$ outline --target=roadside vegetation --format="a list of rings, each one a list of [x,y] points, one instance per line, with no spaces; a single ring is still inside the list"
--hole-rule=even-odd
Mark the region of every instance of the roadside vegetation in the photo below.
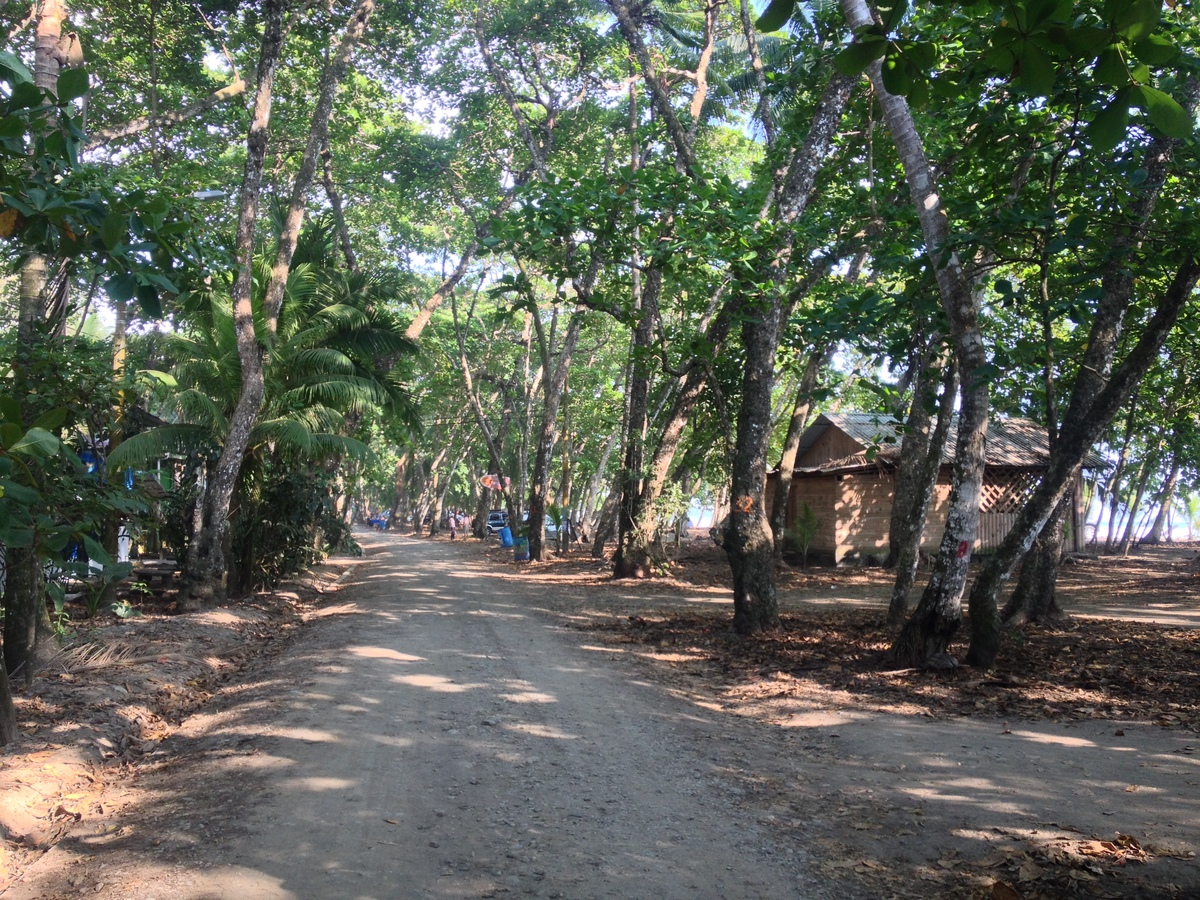
[[[583,557],[606,579],[670,579],[698,509],[711,518],[723,568],[721,612],[613,625],[614,641],[676,646],[726,673],[840,671],[833,684],[939,685],[948,676],[975,685],[945,701],[1003,715],[1058,702],[1025,684],[1051,679],[1082,709],[1147,709],[1149,693],[1175,724],[1196,727],[1191,633],[1065,623],[1056,595],[1070,491],[1089,452],[1108,462],[1085,470],[1086,540],[1093,558],[1200,534],[1200,412],[1196,400],[1200,209],[1195,127],[1200,93],[1200,21],[1192,5],[1138,0],[984,0],[968,3],[628,3],[624,0],[410,4],[211,0],[74,7],[65,0],[0,4],[7,41],[0,53],[0,322],[7,381],[0,395],[0,543],[4,551],[0,746],[16,743],[37,712],[39,676],[89,640],[90,621],[208,610],[275,587],[334,554],[354,554],[353,524],[434,536],[485,539],[492,513],[527,540],[531,562]],[[783,518],[800,435],[819,411],[870,411],[900,424],[887,568],[871,576],[895,588],[889,608],[835,619],[798,618],[779,603],[822,521],[807,505],[794,523]],[[973,560],[989,418],[1021,415],[1044,427],[1049,451],[1001,546]],[[919,543],[953,414],[953,484],[940,547],[921,565]],[[1194,573],[1181,563],[1161,588],[1194,603]],[[1067,653],[1085,662],[1068,688]]]

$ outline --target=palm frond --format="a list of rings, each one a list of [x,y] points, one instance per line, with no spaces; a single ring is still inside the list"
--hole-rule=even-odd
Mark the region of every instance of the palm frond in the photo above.
[[[169,455],[187,456],[211,449],[216,445],[211,430],[202,426],[187,424],[172,424],[150,429],[129,437],[109,454],[106,464],[111,468],[118,468],[143,466]]]

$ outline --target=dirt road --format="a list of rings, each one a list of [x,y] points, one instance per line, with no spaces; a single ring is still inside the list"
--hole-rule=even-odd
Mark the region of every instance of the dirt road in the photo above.
[[[5,896],[14,900],[88,895],[103,898],[462,898],[521,896],[575,898],[726,898],[985,897],[999,879],[1043,896],[1200,897],[1194,850],[1200,849],[1200,760],[1195,734],[1132,723],[1011,723],[844,712],[832,704],[782,709],[774,726],[732,715],[684,688],[651,683],[636,656],[570,626],[583,606],[631,601],[629,586],[594,587],[582,598],[538,580],[496,573],[461,544],[370,535],[368,550],[376,556],[291,648],[253,670],[170,740],[165,765],[136,781],[114,825],[99,831],[82,826],[55,847]]]
[[[82,835],[64,841],[9,894],[13,899],[86,894],[103,898],[445,898],[494,896],[695,898],[841,897],[853,892],[812,874],[802,849],[785,844],[735,801],[739,788],[720,773],[732,753],[719,720],[634,679],[604,651],[535,609],[517,584],[492,580],[477,567],[465,566],[453,546],[400,538],[390,541],[344,608],[335,608],[263,676],[189,724],[172,742],[185,761],[143,781],[138,805],[127,810],[125,830],[115,835]]]

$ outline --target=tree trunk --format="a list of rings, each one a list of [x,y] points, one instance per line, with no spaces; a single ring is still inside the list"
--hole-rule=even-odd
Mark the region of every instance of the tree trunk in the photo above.
[[[900,468],[911,467],[913,473],[907,484],[911,490],[902,500],[899,469],[897,475],[896,499],[893,506],[892,528],[898,531],[897,552],[895,563],[896,578],[890,599],[887,623],[895,628],[903,624],[908,611],[908,597],[915,583],[920,559],[920,550],[929,506],[934,496],[953,413],[954,402],[958,392],[957,366],[952,359],[945,370],[936,426],[928,442],[920,441],[911,461],[905,459],[906,449],[902,446]],[[896,504],[903,502],[907,508],[903,520],[897,525]]]
[[[1165,536],[1169,541],[1169,513],[1173,502],[1177,484],[1181,469],[1180,455],[1173,452],[1170,470],[1163,488],[1158,512],[1150,531],[1142,542],[1149,544],[1158,544],[1163,542]]]
[[[996,597],[1016,562],[1032,543],[1058,503],[1075,482],[1083,459],[1154,361],[1200,280],[1200,259],[1193,249],[1176,274],[1134,347],[1098,390],[1081,389],[1078,378],[1049,469],[1019,514],[1010,532],[979,573],[971,594],[972,617],[977,601],[994,609]],[[997,633],[977,642],[974,634],[967,659],[973,665],[989,669],[994,663],[999,644]],[[1089,354],[1097,346],[1089,344]],[[1104,340],[1093,332],[1092,338]],[[1091,402],[1083,402],[1085,393]]]
[[[37,664],[38,650],[41,636],[39,626],[41,619],[46,615],[45,584],[41,559],[32,547],[14,548],[7,549],[4,597],[4,637],[5,662],[12,677],[21,676],[26,686],[31,685]]]
[[[779,476],[775,490],[771,515],[769,520],[773,538],[775,563],[781,562],[784,548],[785,530],[788,502],[801,437],[807,425],[812,403],[812,394],[816,388],[819,374],[829,357],[832,348],[827,346],[812,350],[805,365],[798,387],[778,470]]]
[[[312,114],[306,145],[292,187],[290,201],[263,303],[264,314],[268,331],[273,339],[276,330],[289,272],[304,214],[309,190],[313,182],[321,152],[327,144],[329,121],[337,91],[346,75],[355,49],[362,37],[375,7],[375,0],[359,0],[351,15],[337,49],[322,72],[317,102]]]
[[[1130,402],[1126,422],[1124,439],[1109,484],[1108,492],[1109,519],[1104,548],[1105,553],[1111,552],[1115,544],[1120,497],[1121,482],[1127,471],[1132,440],[1135,432],[1136,408],[1136,396]]]
[[[912,518],[914,503],[920,487],[920,474],[929,455],[938,385],[941,381],[942,366],[935,368],[936,337],[916,354],[909,369],[914,387],[894,477],[894,487],[888,534],[889,548],[885,568],[891,568],[896,565],[903,549],[911,540],[915,524]]]
[[[892,650],[900,665],[944,664],[946,647],[962,619],[961,599],[979,521],[979,501],[984,471],[989,398],[988,383],[983,373],[988,360],[979,322],[981,303],[973,282],[955,251],[948,249],[951,242],[947,215],[906,99],[889,94],[883,84],[881,62],[871,64],[868,73],[901,161],[924,237],[929,264],[936,279],[944,311],[947,316],[962,383],[954,486],[951,492],[946,528],[932,576],[913,617],[905,626]],[[865,0],[843,0],[842,4],[850,28],[869,27],[873,21]],[[979,622],[972,618],[973,628],[995,627],[995,615],[981,611]]]
[[[583,310],[576,310],[571,317],[558,354],[558,358],[552,377],[543,379],[543,393],[544,397],[543,416],[536,449],[530,493],[529,510],[529,551],[531,560],[539,560],[543,558],[545,530],[543,526],[546,509],[547,490],[552,456],[558,434],[558,415],[566,384],[573,353],[579,337],[583,321]],[[548,369],[550,362],[548,357],[544,362],[543,368]]]
[[[1134,496],[1129,506],[1126,525],[1118,553],[1123,556],[1128,556],[1134,539],[1137,519],[1150,477],[1157,468],[1157,459],[1151,459],[1145,461],[1141,474],[1139,478]]]
[[[649,417],[649,392],[653,369],[653,355],[651,348],[657,332],[658,312],[657,299],[662,280],[662,270],[654,266],[646,272],[639,299],[639,317],[632,339],[625,444],[617,525],[617,548],[613,562],[614,578],[644,577],[650,573],[654,560],[652,549],[654,534],[638,527],[639,498],[644,476],[646,430]]]
[[[806,210],[815,181],[831,149],[854,86],[854,80],[834,73],[815,108],[807,136],[788,169],[779,198],[779,218],[784,237],[775,254],[769,254],[772,291],[753,309],[739,296],[734,318],[741,314],[745,364],[732,470],[730,521],[723,540],[734,581],[734,629],[742,635],[777,626],[778,608],[775,583],[774,540],[764,507],[767,455],[771,433],[771,395],[775,384],[774,367],[785,301],[784,283],[793,248],[797,222]]]
[[[254,106],[247,139],[247,150],[235,243],[239,266],[232,293],[238,355],[241,366],[241,394],[229,425],[220,457],[207,482],[201,519],[202,529],[193,541],[185,564],[179,598],[180,608],[194,609],[206,602],[217,602],[225,596],[226,563],[225,547],[229,526],[229,508],[242,463],[264,394],[263,352],[255,330],[252,296],[253,255],[258,204],[269,133],[273,86],[282,46],[284,0],[264,0],[262,11],[264,25]]]
[[[4,593],[4,640],[6,663],[12,673],[22,670],[25,683],[31,685],[36,663],[39,639],[53,640],[53,631],[46,607],[42,561],[35,547],[8,548],[7,565],[8,576]],[[49,260],[40,254],[32,253],[23,260],[20,277],[16,356],[12,373],[12,396],[24,404],[24,399],[37,393],[32,366],[35,349],[44,340],[45,298]],[[62,0],[45,0],[39,5],[35,41],[34,81],[38,87],[56,93],[60,66],[58,46],[67,9]]]
[[[1056,600],[1056,579],[1064,541],[1064,524],[1073,506],[1073,498],[1069,493],[1060,501],[1024,558],[1014,593],[1000,615],[1004,625],[1019,625],[1028,622],[1051,624],[1060,622],[1068,618]]]
[[[0,748],[15,742],[19,734],[10,683],[8,678],[5,659],[2,645],[0,645]]]

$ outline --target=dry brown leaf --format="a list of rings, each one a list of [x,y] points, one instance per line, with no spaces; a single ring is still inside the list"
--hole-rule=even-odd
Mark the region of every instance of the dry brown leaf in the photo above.
[[[1027,860],[1020,866],[1017,877],[1019,882],[1024,883],[1034,881],[1040,878],[1044,873],[1043,869],[1031,860]]]
[[[1002,881],[997,881],[992,884],[991,895],[992,900],[1023,900],[1023,896],[1013,887]]]

